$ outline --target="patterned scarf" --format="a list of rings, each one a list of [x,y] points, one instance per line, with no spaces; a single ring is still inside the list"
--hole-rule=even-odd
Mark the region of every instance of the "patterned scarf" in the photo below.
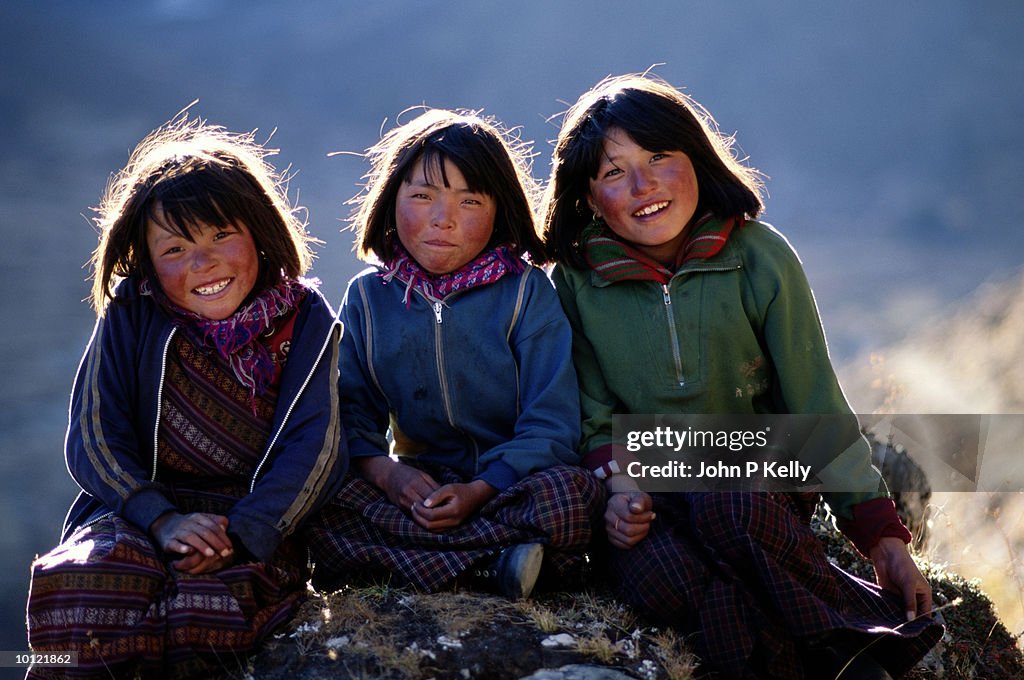
[[[262,338],[273,333],[275,320],[287,316],[296,309],[316,280],[299,280],[283,277],[280,283],[260,293],[231,316],[222,320],[211,320],[179,307],[170,301],[162,291],[145,278],[140,285],[140,294],[152,296],[156,302],[170,314],[173,324],[182,329],[196,346],[210,348],[229,365],[236,379],[249,390],[254,403],[256,395],[263,395],[273,383],[275,371],[274,359]]]
[[[610,283],[626,280],[649,280],[664,285],[671,279],[675,272],[654,260],[632,245],[620,239],[602,219],[591,222],[581,233],[582,250],[586,262],[599,278]],[[717,254],[724,246],[733,228],[744,223],[743,217],[735,217],[725,220],[717,231],[695,232],[713,217],[708,213],[689,228],[696,234],[685,243],[674,269],[676,270],[688,261],[709,258]]]
[[[458,269],[448,273],[435,276],[423,269],[398,241],[394,245],[392,258],[385,261],[381,275],[385,283],[396,280],[406,285],[403,301],[407,308],[411,303],[411,294],[414,289],[418,290],[431,300],[439,300],[454,292],[495,282],[508,273],[518,274],[525,271],[527,265],[525,261],[514,256],[508,246],[500,246],[485,251]]]

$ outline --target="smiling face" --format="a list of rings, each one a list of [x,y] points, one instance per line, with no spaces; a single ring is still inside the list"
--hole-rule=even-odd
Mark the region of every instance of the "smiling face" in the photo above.
[[[596,177],[589,182],[588,204],[596,215],[603,218],[614,233],[657,261],[672,265],[686,237],[686,228],[694,216],[699,196],[697,179],[690,158],[681,151],[653,152],[639,145],[620,128],[611,128],[606,135]]]
[[[494,200],[485,194],[470,191],[462,173],[455,164],[440,159],[438,164],[427,166],[421,157],[413,166],[407,181],[400,182],[395,205],[397,234],[401,243],[422,268],[434,275],[446,274],[458,269],[479,255],[487,245],[493,233],[496,208]]]
[[[254,241],[248,229],[242,224],[218,227],[200,223],[192,230],[194,241],[173,232],[157,219],[149,219],[146,229],[146,240],[153,266],[162,290],[175,305],[211,320],[222,320],[232,315],[252,291],[259,273],[259,258]],[[153,214],[162,215],[158,208]]]

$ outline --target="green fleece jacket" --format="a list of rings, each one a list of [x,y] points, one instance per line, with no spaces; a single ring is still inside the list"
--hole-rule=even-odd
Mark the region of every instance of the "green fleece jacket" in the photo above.
[[[612,414],[852,414],[831,364],[816,305],[798,256],[784,237],[768,224],[753,221],[733,230],[722,250],[710,258],[686,262],[664,287],[653,281],[628,280],[609,283],[587,270],[558,265],[552,273],[556,288],[574,331],[574,358],[580,385],[583,422],[582,445],[585,456],[612,443]],[[871,462],[868,442],[860,436],[820,477],[828,489],[830,479],[845,491],[822,494],[841,520],[855,520],[854,505],[887,495],[884,483]],[[699,226],[694,237],[721,229],[721,221],[711,220]]]

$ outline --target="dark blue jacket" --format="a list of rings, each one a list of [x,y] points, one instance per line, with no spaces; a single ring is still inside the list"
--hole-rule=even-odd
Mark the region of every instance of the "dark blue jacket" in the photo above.
[[[80,365],[72,392],[65,452],[68,469],[82,490],[70,509],[64,525],[63,541],[74,529],[112,511],[145,531],[159,515],[176,508],[164,493],[157,464],[156,448],[166,356],[176,330],[167,314],[148,296],[138,295],[132,279],[119,284],[115,296],[96,325]],[[251,479],[250,492],[227,513],[230,532],[239,537],[249,553],[266,562],[284,537],[292,533],[304,519],[336,493],[349,462],[339,416],[338,381],[338,351],[343,328],[326,300],[313,289],[299,306],[289,357],[280,379],[278,401],[264,455]]]
[[[342,344],[342,417],[352,456],[384,455],[390,450],[385,434],[391,424],[396,443],[396,452],[456,469],[466,480],[481,479],[502,491],[530,473],[560,464],[579,464],[579,397],[571,353],[572,333],[549,278],[541,270],[530,266],[522,275],[508,274],[493,283],[453,293],[441,300],[431,300],[418,291],[411,292],[409,305],[403,301],[406,285],[396,280],[385,284],[376,269],[365,270],[350,282],[340,315],[346,329]]]

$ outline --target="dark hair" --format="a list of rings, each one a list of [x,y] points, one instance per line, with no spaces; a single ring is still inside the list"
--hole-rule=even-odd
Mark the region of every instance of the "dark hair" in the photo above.
[[[644,74],[608,77],[584,94],[565,114],[553,154],[551,175],[543,201],[545,244],[552,258],[580,267],[585,266],[579,251],[579,234],[592,219],[586,200],[589,193],[589,180],[596,178],[603,151],[604,140],[610,129],[620,128],[638,145],[650,151],[681,151],[689,157],[697,177],[699,196],[695,216],[711,213],[723,218],[739,215],[756,217],[762,209],[761,175],[757,170],[741,165],[732,152],[733,138],[722,134],[709,113],[689,97],[659,78]]]
[[[142,275],[158,285],[147,244],[146,229],[149,221],[155,219],[178,235],[191,240],[199,222],[217,227],[242,224],[250,231],[261,260],[254,293],[278,283],[283,274],[294,278],[306,273],[313,259],[311,244],[317,241],[307,233],[302,209],[289,203],[285,177],[277,173],[265,158],[277,152],[254,142],[254,133],[232,133],[198,118],[189,120],[185,110],[145,137],[133,151],[125,168],[110,180],[99,207],[95,209],[101,239],[91,261],[93,272],[92,305],[101,317],[119,279]]]
[[[413,166],[422,158],[426,167],[438,170],[441,180],[448,186],[444,168],[446,161],[454,164],[464,177],[470,190],[492,197],[496,206],[494,230],[487,248],[506,244],[517,257],[527,253],[533,262],[539,264],[547,260],[538,230],[533,208],[538,193],[537,184],[530,174],[528,146],[497,123],[474,112],[428,109],[414,119],[391,130],[365,152],[372,166],[365,176],[366,190],[349,202],[354,205],[352,223],[357,235],[355,248],[360,259],[384,261],[392,257],[392,239],[396,238],[395,206],[400,182],[410,182]]]

